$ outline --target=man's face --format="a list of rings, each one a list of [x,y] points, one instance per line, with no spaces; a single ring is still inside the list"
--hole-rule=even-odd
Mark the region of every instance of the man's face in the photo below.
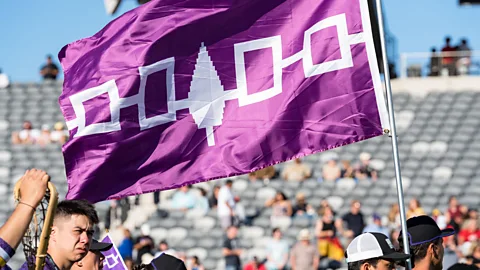
[[[236,227],[230,227],[228,231],[228,235],[230,239],[232,239],[238,236],[237,235],[238,232]]]
[[[379,270],[392,270],[396,269],[395,264],[394,262],[389,260],[379,259],[377,263],[376,267],[369,268],[369,270],[374,270],[372,269]]]
[[[78,262],[73,265],[72,270],[88,269],[89,270],[99,270],[103,269],[103,264],[105,257],[101,252],[97,251],[94,252],[90,251],[85,257]]]
[[[360,202],[354,202],[353,204],[352,202],[351,211],[354,214],[358,214],[360,210],[361,205]]]
[[[89,250],[92,241],[93,231],[92,225],[87,217],[82,215],[73,215],[73,216],[61,218],[53,224],[51,238],[54,244],[51,249],[56,249],[57,253],[69,261],[76,262],[80,260],[86,256]]]
[[[279,230],[278,230],[274,232],[273,237],[276,239],[281,239],[282,235],[281,231]]]

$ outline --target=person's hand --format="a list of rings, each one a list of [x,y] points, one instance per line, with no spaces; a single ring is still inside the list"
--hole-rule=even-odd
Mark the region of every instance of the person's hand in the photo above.
[[[49,182],[49,177],[45,171],[35,169],[27,170],[27,171],[21,180],[20,193],[20,201],[33,207],[36,208],[44,196],[46,192],[47,186],[48,180]]]

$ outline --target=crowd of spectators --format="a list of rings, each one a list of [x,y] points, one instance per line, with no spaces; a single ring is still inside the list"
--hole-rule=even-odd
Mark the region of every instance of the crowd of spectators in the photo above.
[[[471,55],[471,50],[466,39],[462,39],[457,45],[452,45],[451,37],[445,37],[445,43],[441,50],[441,54],[438,53],[435,47],[432,48],[429,69],[430,67],[429,76],[435,76],[446,75],[450,76],[465,75],[469,74],[470,68],[472,66]]]
[[[11,138],[13,144],[22,144],[31,145],[33,144],[43,146],[54,143],[62,145],[67,141],[69,134],[67,130],[65,130],[64,123],[58,122],[54,125],[52,131],[48,125],[42,125],[41,130],[35,129],[30,121],[25,121],[22,126],[22,128],[20,131],[16,131],[12,133],[12,140]]]

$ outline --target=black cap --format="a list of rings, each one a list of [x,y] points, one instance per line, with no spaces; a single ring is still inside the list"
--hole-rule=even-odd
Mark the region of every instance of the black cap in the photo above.
[[[438,227],[437,223],[431,217],[424,215],[421,216],[413,217],[407,220],[407,232],[409,239],[409,245],[414,246],[426,243],[432,242],[437,239],[450,236],[456,233],[455,232],[454,229],[449,228],[442,230]],[[403,241],[402,233],[401,231],[398,239],[399,243]]]
[[[183,261],[177,258],[167,254],[164,253],[152,260],[151,264],[155,270],[186,270],[186,267]]]
[[[396,251],[392,243],[385,235],[380,233],[369,232],[360,235],[353,239],[347,248],[345,254],[348,263],[366,260],[371,259],[384,259],[396,261],[404,261],[410,258],[410,255]]]
[[[90,251],[101,251],[101,252],[109,250],[113,245],[114,244],[110,243],[100,242],[94,239],[93,240],[93,241],[90,248]]]

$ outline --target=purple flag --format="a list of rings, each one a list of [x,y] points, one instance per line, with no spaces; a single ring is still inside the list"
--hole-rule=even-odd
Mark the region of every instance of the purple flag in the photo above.
[[[100,242],[108,243],[113,243],[113,247],[109,250],[101,253],[105,256],[103,267],[103,269],[110,270],[126,270],[128,269],[125,264],[115,244],[111,239],[109,234],[107,234],[103,240]]]
[[[67,199],[82,198],[93,202],[178,187],[213,179],[248,173],[274,164],[381,135],[389,125],[375,53],[368,10],[367,0],[184,0],[154,0],[119,17],[93,36],[71,43],[58,54],[65,72],[64,89],[59,101],[72,138],[63,148],[69,188]]]

